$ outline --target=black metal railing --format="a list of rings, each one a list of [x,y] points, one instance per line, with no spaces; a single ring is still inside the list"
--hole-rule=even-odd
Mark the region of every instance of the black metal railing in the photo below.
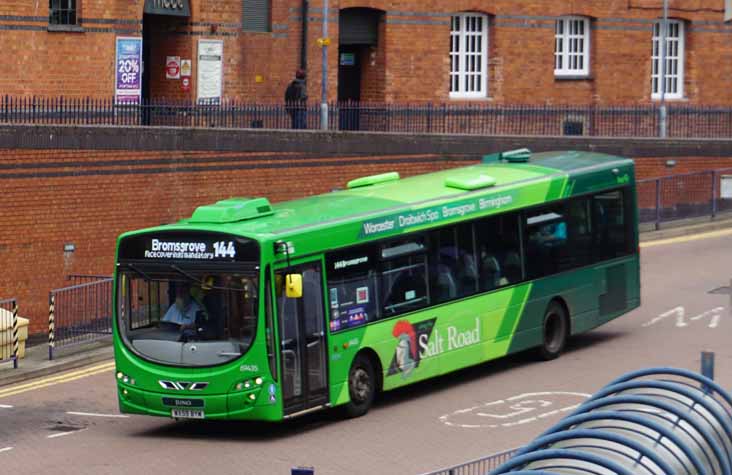
[[[639,215],[640,223],[653,223],[656,229],[660,228],[660,223],[702,217],[709,217],[714,218],[719,214],[732,211],[732,169],[720,169],[640,180],[637,182]]]
[[[507,451],[502,452],[471,461],[434,471],[422,475],[486,475],[491,471],[496,469],[511,458],[519,449],[512,449]]]
[[[18,360],[20,356],[20,331],[18,318],[18,308],[17,299],[13,298],[7,299],[0,299],[0,363],[11,362],[13,363],[14,368],[18,369]]]
[[[112,309],[112,278],[104,278],[63,288],[52,290],[49,295],[49,359],[53,359],[54,350],[60,347],[94,341],[109,337],[112,333],[111,323]]]
[[[660,108],[653,104],[628,106],[510,105],[434,103],[406,104],[354,102],[328,103],[328,130],[372,131],[406,133],[465,133],[487,135],[588,136],[620,137],[658,137],[660,129]],[[19,96],[0,96],[0,124],[64,124],[247,128],[288,129],[293,127],[292,110],[279,103],[254,103],[235,100],[224,100],[216,104],[174,100],[146,100],[138,104],[116,104],[113,98],[80,98]],[[679,105],[668,106],[668,136],[674,138],[732,138],[732,107]],[[321,129],[321,105],[313,103],[303,107],[304,121],[306,129]]]

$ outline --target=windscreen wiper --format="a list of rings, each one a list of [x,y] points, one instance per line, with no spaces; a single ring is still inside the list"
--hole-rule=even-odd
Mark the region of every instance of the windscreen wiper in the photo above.
[[[198,285],[202,285],[204,283],[191,274],[183,270],[177,266],[171,263],[170,268],[174,270],[185,277],[198,284]]]
[[[152,280],[148,275],[138,268],[132,264],[127,264],[128,269],[129,268],[148,281],[152,281]]]

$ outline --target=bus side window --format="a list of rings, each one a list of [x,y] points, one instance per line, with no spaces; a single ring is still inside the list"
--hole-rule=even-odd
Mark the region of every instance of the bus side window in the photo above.
[[[518,213],[510,213],[478,220],[475,224],[475,231],[478,253],[479,279],[480,291],[486,291],[523,281],[520,251],[519,226]]]
[[[434,303],[447,301],[476,293],[478,289],[478,267],[475,255],[472,223],[463,224],[445,227],[430,233],[430,278]]]
[[[409,240],[389,243],[383,246],[381,252],[381,295],[383,295],[382,307],[383,315],[388,317],[428,306],[430,302],[427,279],[427,267],[426,248],[423,235]]]

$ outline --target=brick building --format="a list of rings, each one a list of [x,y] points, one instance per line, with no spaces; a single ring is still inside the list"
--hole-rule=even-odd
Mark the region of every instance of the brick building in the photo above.
[[[329,0],[328,99],[398,102],[494,102],[500,104],[597,104],[604,105],[650,103],[660,100],[659,66],[662,0],[450,0]],[[50,0],[46,2],[0,1],[0,49],[7,56],[0,80],[0,94],[24,96],[110,97],[116,93],[116,37],[142,37],[141,95],[146,98],[167,99],[221,98],[264,102],[279,101],[297,66],[307,68],[309,97],[318,101],[321,91],[322,0]],[[732,26],[724,22],[724,0],[669,0],[665,99],[696,105],[732,105],[732,34]],[[169,57],[192,61],[177,63],[184,71],[166,71]],[[190,70],[190,79],[179,75]]]

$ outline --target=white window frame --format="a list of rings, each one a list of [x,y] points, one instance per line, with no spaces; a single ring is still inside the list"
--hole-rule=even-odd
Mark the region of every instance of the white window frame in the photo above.
[[[685,37],[685,26],[683,20],[668,20],[668,31],[666,37],[666,67],[664,72],[666,88],[664,95],[664,99],[682,99],[684,95]],[[661,30],[663,21],[659,20],[653,26],[652,50],[651,91],[651,98],[657,100],[661,99],[660,86],[660,80]]]
[[[555,68],[554,73],[556,77],[587,77],[590,73],[590,19],[586,17],[574,16],[558,17],[555,23]]]
[[[488,15],[470,12],[456,14],[451,17],[450,50],[449,97],[457,99],[484,98],[488,97],[488,25],[489,19]]]

